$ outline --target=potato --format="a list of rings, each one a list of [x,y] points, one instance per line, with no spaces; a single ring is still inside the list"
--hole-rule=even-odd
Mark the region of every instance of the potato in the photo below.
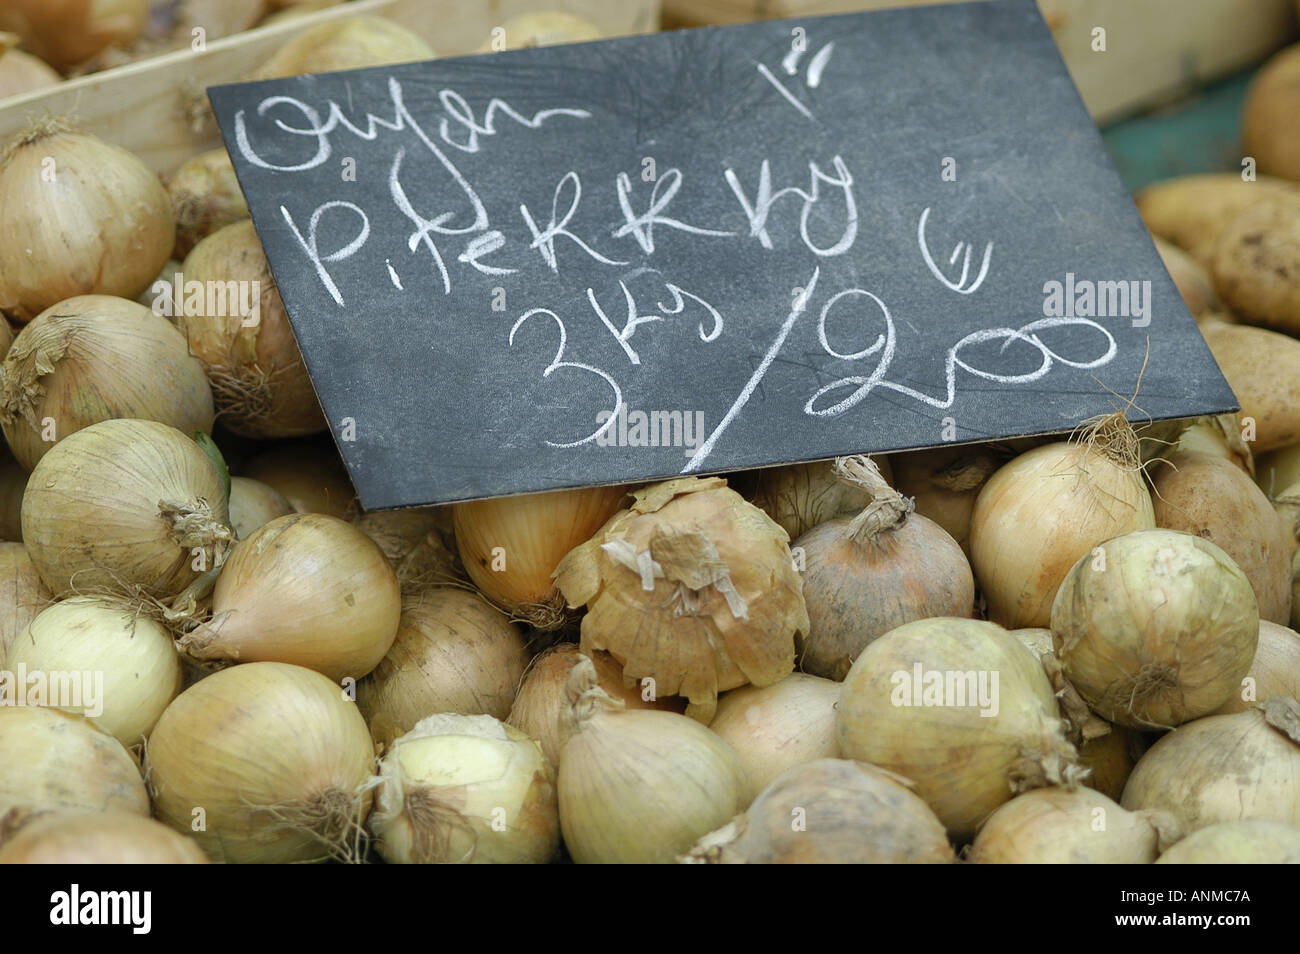
[[[1200,329],[1224,375],[1242,406],[1237,418],[1248,441],[1253,426],[1253,452],[1260,454],[1300,442],[1300,341],[1283,334],[1255,327],[1207,322]]]
[[[1190,255],[1172,243],[1156,236],[1154,240],[1155,246],[1191,314],[1199,320],[1203,315],[1218,312],[1219,304],[1209,275]]]
[[[1186,251],[1208,270],[1219,232],[1234,216],[1262,199],[1281,194],[1300,194],[1300,185],[1263,175],[1252,182],[1245,182],[1236,172],[1183,176],[1156,183],[1137,193],[1135,201],[1144,221],[1152,233],[1175,244]]]
[[[1211,267],[1215,289],[1226,305],[1245,322],[1267,326],[1293,334],[1300,333],[1300,194],[1269,198],[1252,206],[1235,217],[1220,233]]]
[[[1300,44],[1294,44],[1274,55],[1260,70],[1252,81],[1242,108],[1242,138],[1245,154],[1256,159],[1258,172],[1300,182]]]

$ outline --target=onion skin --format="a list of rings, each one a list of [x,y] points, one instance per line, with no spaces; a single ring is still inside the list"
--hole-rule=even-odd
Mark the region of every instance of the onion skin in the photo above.
[[[8,648],[35,618],[52,600],[52,595],[41,579],[24,546],[20,543],[0,542],[0,667],[5,663]]]
[[[0,34],[0,101],[9,97],[52,86],[62,81],[62,77],[42,60],[12,46],[17,37],[12,34]]]
[[[432,59],[436,54],[419,36],[397,23],[375,16],[357,16],[331,21],[309,29],[290,40],[249,76],[248,80],[263,80],[297,75],[355,69]]]
[[[1157,860],[1156,864],[1300,864],[1300,827],[1262,820],[1247,820],[1232,822],[1223,822],[1205,827],[1178,842]]]
[[[293,506],[283,495],[267,484],[244,477],[232,477],[229,507],[231,524],[240,539],[245,539],[258,529],[270,521],[296,512]]]
[[[59,302],[33,319],[19,334],[0,368],[0,421],[10,448],[20,463],[30,471],[55,443],[43,438],[44,420],[54,419],[57,440],[99,421],[125,417],[164,423],[184,433],[211,432],[214,416],[212,393],[200,363],[190,355],[184,338],[169,321],[135,302],[104,295],[86,295]]]
[[[955,540],[969,559],[970,553],[970,526],[975,503],[980,490],[990,477],[1007,459],[1008,455],[987,445],[937,448],[891,455],[894,476],[893,485],[904,495],[914,500],[915,512],[935,522]]]
[[[24,826],[0,848],[0,864],[208,864],[208,858],[193,840],[150,818],[116,811],[99,814],[59,814],[43,816]]]
[[[751,501],[763,510],[794,539],[821,523],[842,515],[856,513],[871,502],[871,492],[836,475],[833,460],[797,464],[760,470],[757,475],[757,487]],[[888,482],[891,475],[889,460],[883,457],[872,458],[881,470],[882,477]]]
[[[1110,732],[1084,741],[1078,745],[1079,761],[1082,767],[1088,769],[1088,773],[1082,780],[1082,784],[1103,794],[1115,801],[1119,801],[1133,769],[1146,749],[1147,744],[1143,736],[1136,731],[1113,725]]]
[[[682,861],[687,863],[758,864],[951,864],[957,861],[944,829],[929,807],[906,787],[905,780],[867,764],[829,757],[789,768],[761,792],[744,814],[701,840]]]
[[[249,217],[249,211],[228,153],[223,147],[199,154],[181,165],[166,183],[177,226],[174,257],[183,260],[202,239],[224,227]]]
[[[1242,680],[1240,686],[1214,714],[1231,714],[1248,710],[1257,702],[1276,696],[1285,696],[1300,699],[1300,635],[1295,630],[1261,619],[1257,646],[1254,659],[1246,676]]]

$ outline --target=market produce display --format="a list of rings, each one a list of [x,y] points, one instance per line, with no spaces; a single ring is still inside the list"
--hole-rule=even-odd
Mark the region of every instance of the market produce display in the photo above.
[[[1300,274],[1300,43],[1263,66],[1246,101],[1242,133],[1261,175],[1200,174],[1153,184],[1134,198],[1179,290],[1243,408],[1235,415],[1154,424],[1141,418],[1140,385],[1125,410],[1041,438],[921,450],[389,512],[363,513],[335,448],[225,149],[196,154],[164,180],[134,155],[55,116],[40,119],[0,151],[0,596],[0,864],[49,863],[1142,863],[1300,863]],[[182,25],[209,16],[219,34],[310,12],[285,3],[185,4],[179,20],[150,25],[146,0],[85,3],[21,0],[0,14],[0,97],[173,48]],[[431,59],[432,45],[399,23],[366,15],[305,29],[247,79]],[[567,12],[508,21],[501,49],[597,39],[597,27]],[[235,313],[187,284],[257,287]],[[59,188],[41,177],[52,156]]]

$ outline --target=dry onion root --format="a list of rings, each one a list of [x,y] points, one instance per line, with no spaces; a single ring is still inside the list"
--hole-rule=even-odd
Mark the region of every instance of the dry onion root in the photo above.
[[[625,676],[638,680],[650,676],[656,696],[683,695],[690,701],[686,714],[707,723],[715,713],[717,693],[749,683],[763,687],[779,681],[793,670],[795,634],[807,633],[809,625],[800,576],[793,566],[786,533],[763,512],[726,487],[725,479],[678,478],[636,491],[631,507],[616,514],[592,539],[570,552],[555,570],[556,583],[571,607],[588,606],[580,628],[582,651],[607,650],[623,665]]]
[[[234,863],[279,863],[326,859],[359,861],[367,844],[363,824],[370,807],[373,746],[363,718],[341,689],[319,673],[288,664],[260,662],[231,667],[201,680],[178,696],[163,714],[149,740],[146,761],[156,817],[178,831],[191,835],[214,861]]]
[[[875,640],[860,655],[844,681],[837,712],[841,757],[864,761],[907,777],[955,838],[967,838],[990,812],[1019,792],[1052,784],[1072,785],[1080,776],[1075,748],[1066,740],[1051,685],[1038,659],[1011,634],[991,622],[940,617],[906,624]]]
[[[134,155],[91,135],[74,132],[58,120],[45,120],[18,136],[0,157],[0,245],[10,250],[0,261],[0,311],[24,323],[54,304],[77,295],[104,294],[133,299],[156,277],[170,256],[175,230],[167,195],[157,176]]]
[[[428,716],[394,742],[380,764],[375,806],[369,822],[379,852],[389,863],[422,864],[453,863],[547,863],[558,850],[560,836],[554,771],[536,741],[514,728],[486,715],[441,714]]]
[[[248,77],[249,80],[262,80],[306,74],[346,70],[433,59],[436,54],[420,37],[408,29],[390,20],[375,16],[356,16],[324,23],[300,33],[289,41]]]
[[[621,487],[596,487],[459,503],[453,507],[455,538],[460,559],[472,582],[487,598],[514,617],[544,631],[559,629],[565,622],[565,601],[552,577],[564,555],[590,538],[617,511],[627,492]]]
[[[245,539],[258,529],[273,520],[296,512],[291,503],[274,488],[262,482],[243,477],[232,477],[229,504],[230,522],[239,539]]]
[[[745,813],[699,841],[682,860],[687,863],[752,864],[950,864],[956,861],[943,826],[923,800],[911,792],[905,780],[869,764],[825,757],[790,768],[770,783],[757,797]]]
[[[20,543],[0,542],[0,666],[4,665],[9,647],[34,619],[52,600],[52,595],[41,579],[24,546]]]
[[[1300,700],[1300,635],[1295,630],[1261,619],[1257,647],[1249,671],[1225,703],[1213,714],[1230,714],[1249,710],[1254,704],[1276,696],[1286,696]]]
[[[728,744],[695,720],[670,712],[626,709],[598,687],[593,664],[581,659],[571,674],[568,689],[577,730],[564,746],[558,777],[559,813],[564,842],[576,863],[671,863],[706,833],[716,829],[748,806],[753,793],[738,756]]]
[[[313,669],[336,681],[360,679],[374,669],[393,645],[400,616],[402,594],[395,575],[377,546],[359,530],[336,518],[317,514],[293,514],[272,520],[236,546],[222,569],[213,592],[213,619],[186,633],[178,642],[183,651],[197,660],[268,661],[290,663]]]
[[[224,482],[205,453],[191,438],[164,424],[134,420],[110,420],[94,424],[59,441],[35,466],[23,501],[22,522],[24,544],[45,584],[55,593],[141,587],[158,598],[174,596],[201,575],[221,565],[234,533],[229,526]]]
[[[249,211],[228,153],[223,147],[198,154],[180,166],[166,183],[176,225],[176,241],[173,256],[183,260],[202,239],[224,227],[249,217]]]
[[[1300,864],[1300,827],[1276,822],[1257,820],[1223,822],[1208,826],[1186,837],[1160,856],[1156,864]]]
[[[973,510],[980,490],[990,477],[1010,457],[1006,451],[987,445],[937,448],[891,455],[894,478],[891,482],[902,494],[914,500],[915,512],[937,523],[959,544],[968,557],[970,553],[970,529]]]
[[[872,501],[871,494],[864,488],[838,474],[833,460],[763,469],[757,473],[757,486],[751,501],[763,510],[794,539],[821,523],[839,516],[858,512]],[[890,462],[887,457],[872,458],[886,484],[891,482]]]
[[[72,297],[45,310],[20,331],[0,369],[0,421],[11,451],[29,471],[57,441],[93,423],[118,417],[157,421],[187,433],[212,431],[213,397],[202,367],[189,353],[185,339],[169,321],[134,301],[103,295]]]
[[[89,814],[73,814],[57,813],[40,816],[22,827],[0,847],[0,864],[50,864],[73,865],[98,864],[207,864],[208,858],[193,840],[150,818],[118,811]]]
[[[883,633],[914,620],[944,616],[972,616],[974,612],[974,582],[969,565],[959,545],[937,524],[912,512],[912,503],[887,485],[870,459],[859,456],[837,460],[836,469],[842,480],[856,484],[868,494],[868,504],[855,516],[830,519],[797,538],[791,552],[804,557],[803,592],[811,627],[797,645],[799,668],[814,675],[842,681],[860,651]]]

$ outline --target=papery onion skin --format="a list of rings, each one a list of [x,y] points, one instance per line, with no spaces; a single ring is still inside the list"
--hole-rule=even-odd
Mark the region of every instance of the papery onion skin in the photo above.
[[[0,666],[5,663],[8,648],[37,615],[52,601],[52,595],[41,579],[24,546],[20,543],[0,542]]]
[[[914,500],[915,512],[937,523],[956,541],[969,559],[971,519],[978,494],[989,478],[1009,457],[1008,452],[985,445],[936,448],[890,455],[894,476],[893,485],[904,495]]]
[[[752,502],[766,512],[793,540],[820,524],[839,516],[858,512],[871,501],[871,495],[867,490],[837,476],[832,460],[802,464],[795,464],[760,470],[757,476],[757,486]],[[885,481],[890,482],[889,461],[885,457],[874,458]]]
[[[0,847],[0,864],[206,864],[210,861],[195,841],[148,817],[115,811],[95,814],[54,814],[42,816],[25,825]]]
[[[1300,827],[1276,822],[1257,820],[1245,820],[1232,822],[1222,822],[1200,829],[1177,843],[1157,859],[1156,864],[1300,864]]]
[[[435,57],[433,50],[417,35],[401,25],[378,16],[356,16],[320,24],[297,35],[278,50],[249,76],[249,80],[261,80],[305,74],[355,69],[431,59]]]
[[[223,147],[194,156],[179,167],[168,180],[167,187],[177,225],[174,257],[183,260],[199,241],[225,226],[249,217],[249,211],[228,153]]]
[[[373,744],[363,718],[342,689],[317,672],[282,663],[252,662],[213,673],[184,691],[165,711],[149,740],[146,765],[157,819],[194,838],[213,861],[233,863],[281,863],[335,858],[356,861],[362,825],[372,800],[366,785],[373,764]]]
[[[704,838],[681,860],[690,863],[808,864],[951,864],[957,861],[942,824],[926,804],[906,787],[905,780],[865,763],[826,758],[794,766],[778,776],[758,795],[745,813]]]
[[[273,520],[296,512],[292,504],[281,494],[269,485],[249,478],[236,476],[231,478],[229,512],[231,524],[239,539],[245,539],[258,529]]]
[[[1241,681],[1238,688],[1214,714],[1230,714],[1248,710],[1256,703],[1275,696],[1287,696],[1300,700],[1300,635],[1295,630],[1261,619],[1256,651],[1248,673]]]

